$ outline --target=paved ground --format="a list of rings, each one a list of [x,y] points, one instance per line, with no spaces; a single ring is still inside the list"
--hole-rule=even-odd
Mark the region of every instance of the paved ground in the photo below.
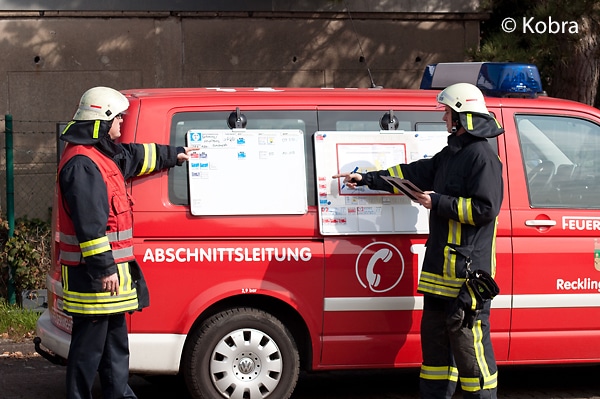
[[[417,399],[418,372],[408,371],[331,372],[302,374],[292,399]],[[600,366],[573,366],[571,367],[504,367],[500,369],[500,386],[499,399],[600,399]],[[18,343],[0,339],[0,399],[65,399],[64,383],[65,367],[56,366],[34,353],[32,342]],[[166,398],[189,399],[179,378],[171,376],[158,376],[150,377],[132,376],[130,384],[140,399],[158,399]],[[100,399],[99,389],[93,397]]]

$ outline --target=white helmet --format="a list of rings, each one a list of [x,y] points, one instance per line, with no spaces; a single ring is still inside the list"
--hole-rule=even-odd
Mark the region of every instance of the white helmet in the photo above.
[[[106,87],[95,87],[86,91],[82,96],[77,110],[72,120],[80,121],[91,120],[111,120],[119,114],[125,111],[129,107],[129,103],[126,97],[121,93],[114,89]]]
[[[475,85],[467,83],[457,83],[447,87],[443,91],[438,94],[437,99],[438,103],[443,104],[448,106],[458,113],[471,112],[489,115],[482,92]]]

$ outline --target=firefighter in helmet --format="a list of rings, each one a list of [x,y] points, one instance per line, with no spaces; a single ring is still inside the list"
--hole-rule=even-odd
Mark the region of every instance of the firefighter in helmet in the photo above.
[[[57,181],[59,245],[63,290],[63,311],[72,316],[73,322],[67,369],[67,398],[90,399],[95,376],[98,372],[104,398],[137,398],[128,384],[129,372],[129,350],[125,314],[149,306],[149,296],[141,270],[133,255],[133,224],[131,208],[132,201],[126,189],[127,179],[180,165],[187,159],[189,148],[154,144],[125,144],[114,141],[121,136],[120,128],[130,102],[121,92],[107,87],[95,87],[86,91],[82,96],[72,121],[68,123],[60,137],[66,144],[59,164]]]
[[[429,235],[417,291],[424,295],[421,335],[423,361],[420,374],[420,396],[424,399],[451,399],[459,382],[465,399],[497,399],[497,368],[490,338],[490,300],[498,291],[478,293],[473,291],[471,283],[474,270],[487,277],[487,285],[495,285],[493,278],[496,272],[495,253],[496,223],[503,198],[502,165],[496,152],[487,140],[501,134],[505,131],[487,109],[483,95],[476,86],[466,83],[458,83],[447,87],[437,97],[438,106],[444,109],[443,119],[449,133],[447,146],[434,156],[407,164],[396,165],[384,170],[365,173],[341,173],[332,177],[343,178],[348,188],[365,185],[372,189],[390,191],[396,190],[380,176],[393,176],[408,179],[425,192],[413,192],[419,204],[430,210]]]

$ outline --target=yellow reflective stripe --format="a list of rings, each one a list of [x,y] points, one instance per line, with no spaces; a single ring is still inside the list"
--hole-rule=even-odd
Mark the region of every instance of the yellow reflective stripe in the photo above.
[[[68,275],[68,267],[64,266],[66,265],[61,265],[61,269],[63,290],[67,290],[69,289],[68,280],[69,282]]]
[[[443,275],[442,276],[422,271],[419,281],[417,291],[423,293],[429,293],[454,298],[458,295],[460,288],[464,282],[464,278],[456,278],[456,263],[457,257],[456,253],[451,246],[453,244],[460,244],[462,233],[462,223],[455,220],[448,220],[448,232],[447,241],[449,245],[445,246],[444,251]]]
[[[497,388],[497,372],[487,378],[483,377],[484,382],[482,388],[479,378],[475,377],[460,377],[461,389],[468,392],[476,392],[482,389],[493,389]]]
[[[448,242],[452,244],[459,244],[461,243],[462,233],[462,225],[461,223],[454,220],[450,220],[449,227],[449,240]]]
[[[80,244],[80,246],[83,257],[86,257],[112,250],[110,245],[108,237],[104,236],[97,239],[91,240]]]
[[[449,278],[445,276],[440,276],[426,271],[422,271],[419,280],[417,290],[423,293],[428,293],[453,298],[457,297],[460,289],[464,282],[464,279]]]
[[[155,170],[156,166],[157,150],[155,144],[143,144],[144,152],[144,161],[141,169],[138,175],[147,174],[152,172]]]
[[[462,223],[467,223],[471,225],[475,225],[474,224],[472,209],[472,199],[468,198],[459,197],[457,207],[459,221]]]
[[[444,248],[444,275],[451,278],[456,278],[455,268],[456,262],[456,256],[455,252],[451,249],[449,245]],[[454,220],[450,219],[448,223],[448,233],[447,242],[450,244],[459,244],[461,240],[461,236],[462,232],[461,227],[461,223]]]
[[[476,358],[480,372],[481,377],[467,377],[461,376],[460,381],[462,390],[468,392],[476,392],[482,389],[493,389],[497,388],[497,372],[491,373],[485,357],[485,348],[482,341],[483,332],[481,320],[477,320],[472,328],[473,336],[473,344]],[[481,385],[482,381],[483,379],[483,386]]]
[[[463,391],[470,392],[475,392],[480,390],[481,389],[479,379],[478,377],[462,377],[461,375],[460,379],[461,387]]]
[[[387,170],[390,174],[390,176],[395,177],[404,178],[400,165],[396,165],[387,169]],[[393,187],[393,193],[395,194],[399,194],[402,192],[399,190],[395,187]]]
[[[466,284],[465,285],[467,288],[467,290],[471,299],[471,310],[476,310],[477,299],[475,296],[474,292],[471,287],[470,285]]]
[[[475,353],[476,358],[480,371],[482,377],[484,381],[484,389],[491,389],[497,387],[497,372],[491,374],[485,355],[485,348],[482,341],[483,335],[483,331],[481,325],[481,320],[477,320],[474,324],[472,329],[473,335],[473,342]]]
[[[108,292],[73,292],[68,289],[68,267],[63,265],[62,269],[63,279],[63,309],[68,312],[88,315],[121,313],[138,309],[137,291],[133,284],[133,280],[130,274],[128,263],[121,263],[117,265],[119,280],[119,294],[115,296]]]
[[[128,229],[118,232],[108,233],[106,237],[104,237],[89,241],[80,245],[76,237],[76,236],[60,233],[60,241],[70,245],[79,245],[81,251],[69,251],[62,249],[60,253],[61,259],[72,262],[80,261],[82,255],[86,257],[94,255],[108,251],[112,249],[110,245],[107,245],[106,240],[110,243],[120,240],[132,239],[133,235],[133,229]],[[122,248],[113,250],[113,255],[115,259],[123,259],[133,257],[133,247],[130,246]]]
[[[441,380],[458,381],[458,368],[451,366],[431,366],[421,365],[421,368],[419,377],[423,379],[432,380]]]
[[[137,297],[136,289],[130,289],[122,292],[120,291],[118,295],[113,295],[109,292],[93,292],[87,293],[67,291],[62,290],[64,294],[63,298],[65,301],[76,302],[82,304],[93,305],[100,304],[98,305],[116,303],[133,299]]]
[[[109,241],[108,236],[103,236],[95,239],[89,240],[80,244],[80,247],[83,249],[92,247],[97,246],[100,244],[109,243]]]
[[[490,273],[492,277],[495,277],[496,271],[496,242],[498,223],[498,217],[496,217],[495,222],[493,236],[492,242],[491,263],[491,273]]]
[[[74,121],[70,121],[65,127],[62,132],[61,135],[66,133],[69,128],[76,122]]]
[[[498,378],[497,372],[495,372],[495,373],[487,377],[484,376],[484,384],[483,389],[493,389],[497,388]]]
[[[130,300],[117,303],[78,304],[70,302],[65,299],[63,303],[63,307],[64,311],[72,313],[91,315],[104,314],[111,314],[122,313],[136,310],[138,306],[137,296]]]
[[[101,122],[100,120],[96,120],[94,123],[93,133],[93,137],[94,139],[98,139],[99,138],[100,122]]]
[[[450,248],[451,247],[446,246],[444,249],[444,275],[446,276],[450,276],[454,277],[455,273],[456,255]]]
[[[144,144],[143,143],[144,155],[143,164],[141,169],[139,175],[145,174],[148,166],[149,154],[148,155],[149,150],[148,145]]]
[[[418,285],[417,290],[419,293],[430,294],[447,297],[448,298],[456,298],[459,293],[459,289],[453,289],[449,287],[446,287],[420,281]]]
[[[118,265],[117,263],[118,272],[120,277],[119,280],[119,292],[126,291],[124,292],[130,292],[132,287],[131,284],[131,276],[129,272],[129,267],[128,263],[119,263]]]
[[[495,121],[498,128],[502,128],[502,127],[498,120],[494,117],[494,121]]]
[[[446,276],[442,276],[426,271],[421,271],[421,280],[432,283],[445,285],[454,288],[460,288],[464,282],[464,278],[449,278]]]
[[[472,131],[474,129],[473,126],[473,121],[471,112],[466,114],[467,124],[467,130]]]
[[[401,167],[400,165],[396,165],[387,169],[387,170],[390,174],[390,176],[395,177],[404,178],[404,176],[402,172]]]

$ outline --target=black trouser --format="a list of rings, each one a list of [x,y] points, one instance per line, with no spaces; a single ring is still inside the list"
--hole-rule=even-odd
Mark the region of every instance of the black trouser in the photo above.
[[[489,302],[485,305],[472,329],[456,327],[448,324],[448,316],[452,308],[452,301],[437,298],[425,295],[424,300],[424,308],[421,326],[421,340],[423,360],[420,377],[420,398],[425,399],[451,399],[459,380],[463,391],[463,399],[497,399],[497,368],[490,338],[490,326],[489,322],[490,306]]]
[[[67,367],[67,399],[92,399],[91,393],[96,374],[98,371],[104,399],[136,399],[136,396],[128,385],[129,373],[129,354],[127,328],[124,314],[116,314],[90,317],[74,316],[72,334]]]

